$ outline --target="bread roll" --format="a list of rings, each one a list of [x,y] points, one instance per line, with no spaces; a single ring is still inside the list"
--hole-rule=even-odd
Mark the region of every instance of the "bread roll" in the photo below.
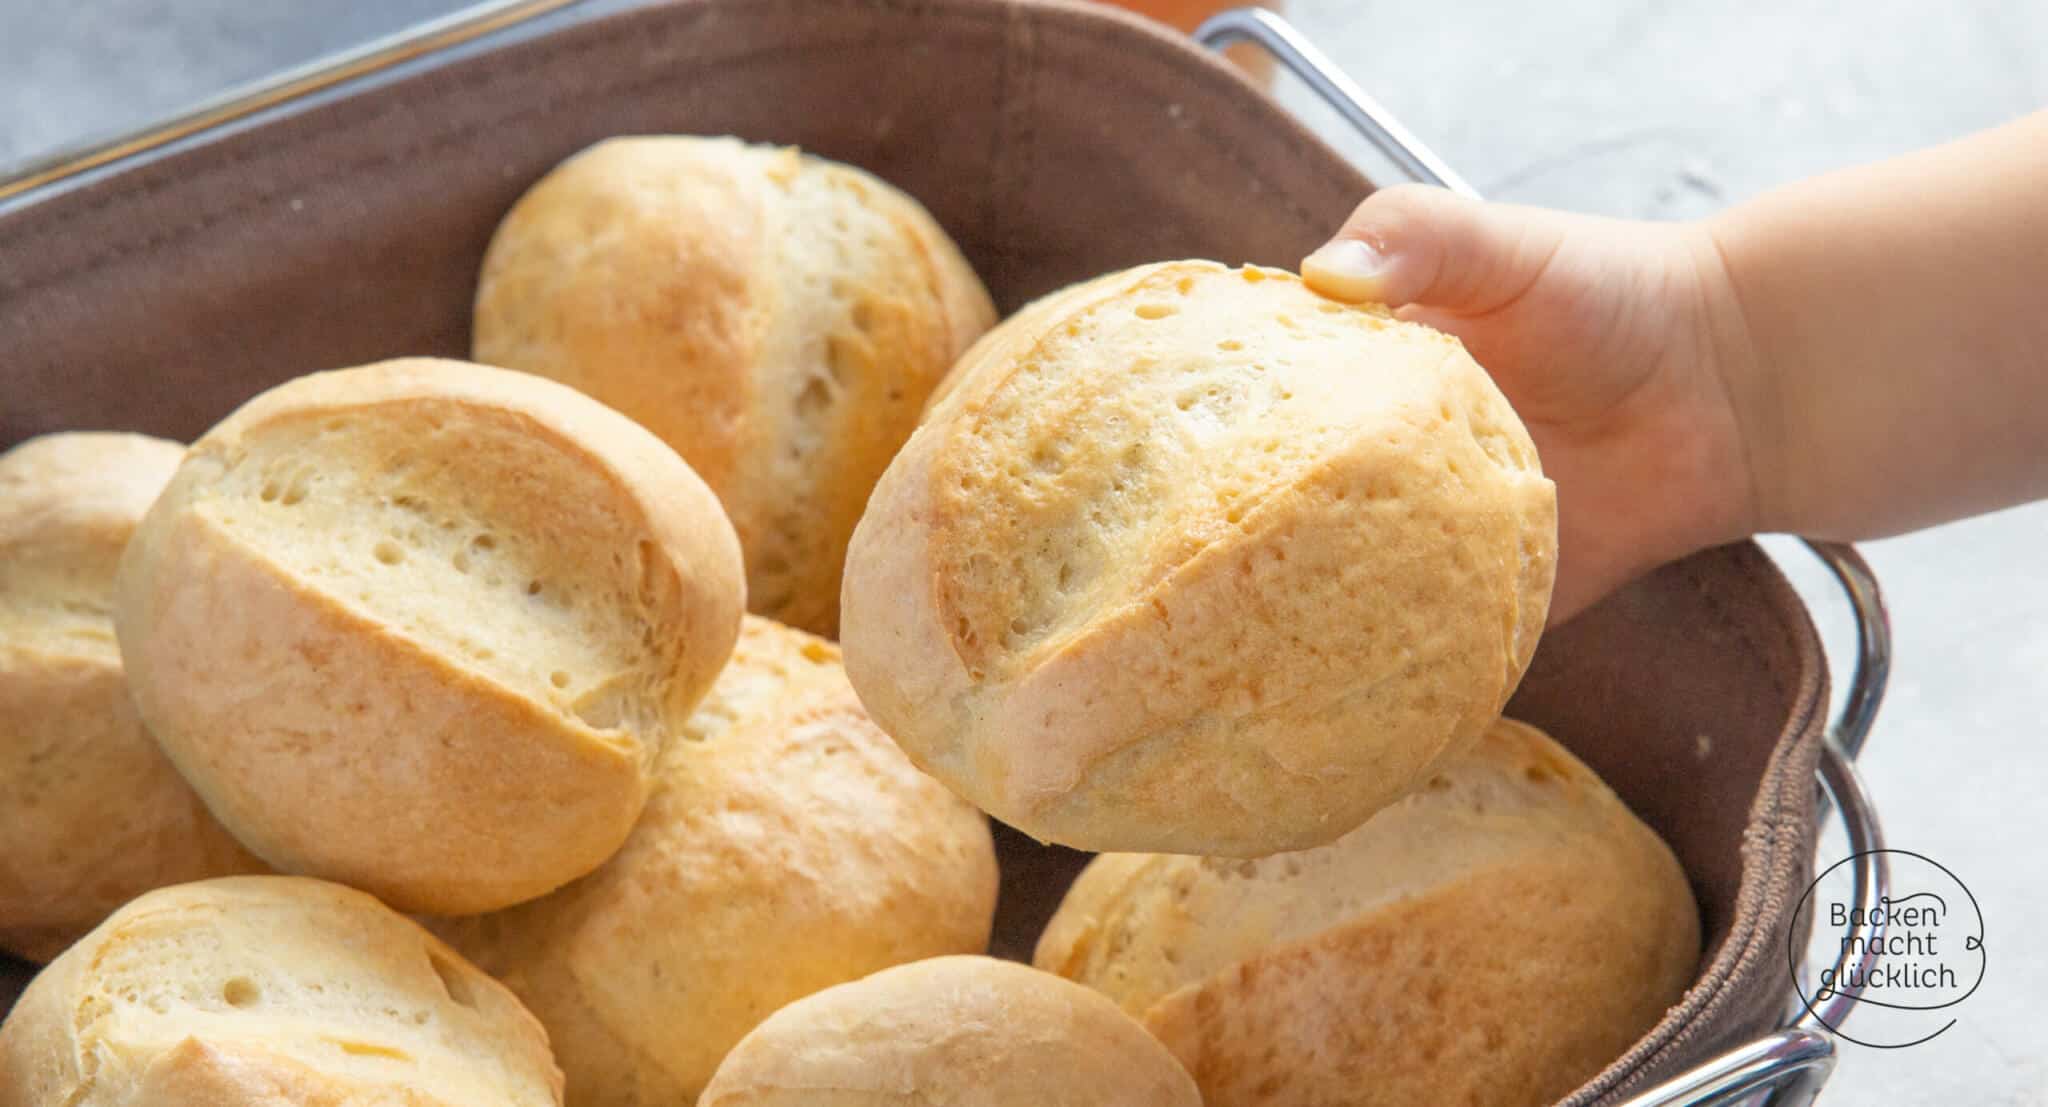
[[[566,382],[634,417],[678,450],[717,492],[737,528],[745,552],[751,610],[816,633],[835,634],[846,542],[877,477],[913,428],[926,396],[971,341],[995,322],[990,298],[951,240],[915,200],[858,169],[777,147],[747,145],[728,138],[652,136],[611,139],[570,159],[536,184],[505,217],[485,258],[475,308],[473,356],[479,361],[524,370]]]
[[[413,923],[360,892],[307,878],[257,876],[220,879],[160,889],[131,902],[41,972],[0,1029],[0,1107],[255,1107],[392,1104],[414,1107],[540,1107],[560,1102],[562,1081],[539,1025],[506,990]]]
[[[722,1063],[697,1107],[1183,1107],[1201,1107],[1202,1102],[1186,1071],[1138,1025],[1101,996],[1059,978],[1015,963],[977,956],[953,956],[904,965],[817,993],[777,1012],[745,1038]]]
[[[117,578],[116,628],[141,716],[211,809],[252,852],[284,870],[347,882],[409,912],[464,913],[495,909],[543,894],[596,867],[620,845],[640,811],[652,759],[713,681],[737,635],[743,600],[737,543],[714,498],[675,453],[625,418],[565,387],[529,376],[451,361],[405,360],[299,378],[251,401],[198,441],[131,541]]]
[[[767,1015],[794,999],[904,961],[986,948],[996,896],[996,865],[986,819],[914,767],[863,714],[843,676],[836,648],[820,639],[750,615],[731,663],[681,734],[660,756],[647,809],[623,849],[598,871],[544,898],[497,914],[437,924],[441,934],[514,990],[545,1023],[568,1076],[569,1103],[580,1107],[693,1104],[724,1053]]]
[[[1330,842],[1411,788],[1495,719],[1523,672],[1546,616],[1555,552],[1555,499],[1524,428],[1490,379],[1455,339],[1372,308],[1324,301],[1286,272],[1191,261],[1145,266],[1055,294],[991,333],[964,357],[947,392],[881,480],[851,544],[842,604],[847,671],[867,708],[916,761],[991,813],[1038,838],[1082,848],[1255,856]]]
[[[1533,727],[1503,719],[1408,797],[1330,846],[1248,862],[1159,855],[1106,855],[1091,863],[1070,891],[1039,943],[1036,964],[1103,991],[1160,1037],[1194,1074],[1208,1107],[1469,1103],[1500,1107],[1552,1103],[1617,1058],[1681,998],[1701,953],[1697,907],[1672,852],[1590,770]]]
[[[115,567],[134,527],[175,470],[185,451],[176,443],[128,433],[62,433],[29,440],[0,455],[0,948],[37,961],[49,960],[133,896],[165,884],[262,869],[211,817],[138,720],[122,671],[110,615]]]

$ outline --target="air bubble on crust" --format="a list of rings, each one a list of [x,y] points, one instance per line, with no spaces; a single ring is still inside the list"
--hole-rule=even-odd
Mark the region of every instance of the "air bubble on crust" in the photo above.
[[[825,410],[831,403],[830,387],[824,377],[813,377],[807,381],[795,399],[795,408],[800,419],[812,417]]]
[[[1495,426],[1474,424],[1471,428],[1473,439],[1480,449],[1501,468],[1512,470],[1528,470],[1532,467],[1519,447],[1507,433]]]
[[[255,1006],[261,1000],[261,990],[253,980],[244,976],[234,976],[223,982],[221,993],[222,1000],[232,1007],[243,1009]]]
[[[430,947],[427,951],[428,961],[449,999],[459,1006],[474,1009],[477,1005],[477,997],[471,983],[463,974],[460,966],[440,951]]]
[[[635,556],[638,573],[636,596],[643,609],[654,611],[662,609],[677,589],[678,585],[673,567],[668,565],[653,540],[641,539],[635,544]]]

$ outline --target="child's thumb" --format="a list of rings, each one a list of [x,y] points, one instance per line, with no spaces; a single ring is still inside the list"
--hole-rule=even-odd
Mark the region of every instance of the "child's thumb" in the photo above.
[[[1534,221],[1516,218],[1517,209],[1491,205],[1430,186],[1400,185],[1376,191],[1360,204],[1333,238],[1302,261],[1301,273],[1307,284],[1322,295],[1349,302],[1375,301],[1394,306],[1417,304],[1455,314],[1480,314],[1512,301],[1534,282],[1555,247],[1555,236],[1541,233]]]

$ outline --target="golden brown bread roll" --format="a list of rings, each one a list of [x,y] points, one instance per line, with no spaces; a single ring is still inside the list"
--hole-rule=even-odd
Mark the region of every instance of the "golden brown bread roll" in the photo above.
[[[732,661],[679,737],[660,754],[646,811],[621,851],[598,871],[544,898],[492,915],[436,923],[439,932],[518,994],[546,1025],[568,1078],[568,1102],[579,1107],[692,1104],[724,1054],[762,1019],[791,1000],[908,960],[986,948],[996,895],[996,863],[985,817],[914,767],[866,718],[845,681],[835,648],[821,639],[749,615]]]
[[[719,494],[739,533],[746,559],[751,610],[815,633],[835,635],[846,542],[876,479],[910,432],[927,395],[969,343],[995,322],[988,295],[951,240],[914,199],[858,169],[781,148],[716,137],[648,136],[610,139],[568,160],[537,183],[505,217],[486,254],[475,306],[473,354],[477,361],[529,371],[569,383],[631,416],[676,448]]]
[[[640,810],[652,759],[711,684],[735,640],[744,601],[737,543],[713,496],[673,451],[622,416],[561,385],[508,371],[422,358],[306,376],[253,399],[197,442],[129,545],[117,581],[116,627],[138,708],[159,741],[215,814],[253,852],[281,869],[347,882],[409,912],[462,913],[499,908],[545,893],[596,867],[623,842]]]
[[[1521,676],[1546,616],[1555,552],[1555,499],[1524,428],[1487,375],[1453,338],[1369,308],[1322,300],[1289,273],[1195,261],[1148,265],[1055,294],[989,334],[963,358],[947,391],[879,483],[850,546],[841,626],[848,673],[870,713],[920,764],[990,812],[1036,837],[1082,848],[1255,856],[1330,842],[1408,790],[1495,718]]]
[[[953,956],[904,965],[817,993],[779,1010],[741,1041],[720,1066],[697,1107],[1201,1107],[1202,1102],[1186,1071],[1138,1025],[1097,993],[1025,966],[981,956]]]
[[[541,1028],[509,992],[422,929],[361,892],[306,878],[258,876],[217,879],[156,890],[123,907],[39,975],[0,1028],[0,1107],[257,1107],[403,1104],[409,1107],[542,1107],[560,1102],[561,1080]]]
[[[29,440],[0,455],[0,947],[36,961],[49,960],[132,897],[157,886],[262,869],[211,817],[138,720],[122,670],[110,615],[116,566],[131,532],[180,462],[185,449],[176,443],[129,433],[60,433]]]
[[[1668,848],[1588,768],[1532,726],[1501,719],[1461,756],[1445,762],[1423,787],[1330,846],[1252,861],[1130,854],[1102,856],[1085,868],[1041,938],[1036,964],[1101,990],[1158,1035],[1194,1073],[1209,1107],[1463,1103],[1508,1107],[1555,1102],[1618,1057],[1681,997],[1701,953],[1697,909],[1684,875]]]

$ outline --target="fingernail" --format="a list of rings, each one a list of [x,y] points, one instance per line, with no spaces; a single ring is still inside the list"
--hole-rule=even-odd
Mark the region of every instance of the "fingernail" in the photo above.
[[[1312,289],[1329,297],[1349,302],[1379,299],[1379,282],[1388,269],[1386,257],[1367,242],[1352,238],[1331,240],[1304,259],[1301,266],[1301,276]]]

